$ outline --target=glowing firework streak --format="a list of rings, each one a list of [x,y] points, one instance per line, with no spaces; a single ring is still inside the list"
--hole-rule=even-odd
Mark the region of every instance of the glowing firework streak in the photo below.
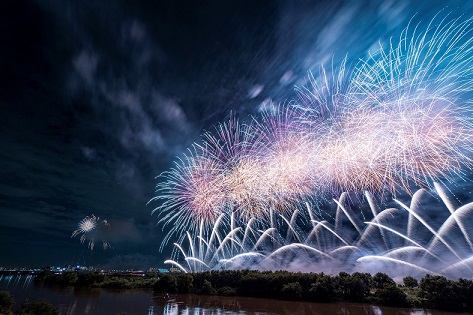
[[[244,253],[236,255],[233,257],[229,259],[224,259],[220,260],[220,262],[225,263],[230,263],[236,260],[241,258],[254,257],[264,258],[265,257],[263,254],[256,252],[247,252],[249,253]]]
[[[342,271],[377,272],[382,269],[393,277],[400,278],[409,275],[422,276],[426,273],[439,274],[452,278],[465,277],[472,269],[472,249],[468,246],[470,235],[462,233],[459,222],[465,226],[473,219],[473,202],[455,209],[451,204],[444,204],[447,215],[444,221],[426,223],[429,219],[429,211],[423,216],[421,209],[415,209],[421,205],[421,196],[429,196],[420,190],[415,193],[411,203],[411,211],[416,210],[408,216],[403,209],[410,208],[398,201],[399,208],[388,208],[378,212],[374,198],[368,202],[370,209],[362,213],[356,211],[346,204],[350,198],[340,196],[338,207],[343,206],[344,211],[340,210],[339,217],[333,220],[350,222],[349,216],[354,222],[356,216],[365,218],[372,214],[373,218],[357,228],[353,225],[342,225],[322,219],[307,222],[304,218],[305,214],[289,219],[278,215],[275,226],[255,231],[251,229],[252,220],[239,226],[219,226],[202,240],[194,241],[189,233],[187,250],[179,244],[175,244],[183,258],[188,263],[188,269],[181,266],[186,271],[198,271],[243,268],[266,270],[271,269],[275,270],[286,269],[294,271],[310,271],[335,273]],[[421,224],[429,233],[418,233],[410,238],[408,228],[414,223]],[[167,262],[177,266],[180,262],[177,255]],[[312,228],[304,232],[300,225],[311,224]],[[293,231],[298,231],[296,243],[292,241]],[[297,212],[308,211],[311,208],[300,208]],[[386,263],[393,267],[386,270]],[[446,238],[447,234],[457,238]],[[441,202],[449,199],[440,197]],[[444,191],[437,194],[446,196]],[[194,245],[204,247],[195,249]],[[190,264],[191,260],[198,264]],[[440,189],[440,184],[434,184]],[[231,248],[231,244],[238,245]],[[439,226],[438,230],[432,227]]]
[[[301,248],[315,253],[331,260],[333,259],[331,256],[313,247],[304,244],[298,243],[293,243],[279,248],[269,255],[266,259],[270,259],[277,255],[282,253],[288,250],[292,250],[296,248]]]

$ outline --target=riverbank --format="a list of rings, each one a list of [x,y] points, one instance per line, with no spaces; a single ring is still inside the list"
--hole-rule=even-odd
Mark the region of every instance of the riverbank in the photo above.
[[[126,314],[143,315],[197,314],[229,314],[252,315],[260,314],[273,315],[370,315],[471,315],[471,314],[413,308],[399,308],[360,303],[319,303],[299,301],[290,301],[250,297],[230,296],[156,293],[151,289],[115,289],[62,286],[53,285],[49,286],[31,283],[26,285],[24,276],[21,280],[13,279],[6,288],[7,281],[0,280],[0,290],[9,289],[19,304],[26,299],[31,301],[38,300],[46,300],[59,309],[60,315],[80,315],[89,314],[112,315]]]
[[[48,285],[79,286],[102,288],[152,288],[158,293],[170,293],[230,296],[244,296],[285,300],[330,303],[334,302],[367,303],[386,306],[427,308],[460,312],[473,312],[473,281],[464,279],[453,281],[441,276],[435,276],[427,275],[419,281],[411,277],[405,277],[403,283],[398,285],[390,277],[383,273],[372,275],[365,273],[358,273],[350,274],[342,272],[334,276],[318,273],[295,273],[284,271],[273,272],[269,271],[237,270],[239,271],[214,271],[198,273],[168,274],[159,274],[142,277],[107,276],[96,273],[88,273],[78,274],[74,272],[68,272],[58,275],[46,272],[38,275],[34,281]]]

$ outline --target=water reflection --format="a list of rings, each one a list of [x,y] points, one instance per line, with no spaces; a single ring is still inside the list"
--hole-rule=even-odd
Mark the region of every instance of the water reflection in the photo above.
[[[31,276],[0,276],[0,290],[7,290],[11,292],[15,299],[17,308],[25,299],[34,300],[46,300],[58,307],[62,315],[93,315],[97,314],[104,315],[117,315],[124,312],[128,314],[149,314],[149,310],[152,309],[152,314],[162,314],[162,311],[156,311],[154,302],[152,298],[152,290],[118,290],[95,288],[67,287],[53,286],[44,286],[35,284]]]
[[[27,289],[31,284],[34,277],[33,275],[0,275],[0,290],[8,290],[12,288],[22,287],[23,289]]]
[[[283,301],[242,297],[228,297],[208,296],[155,294],[150,290],[132,290],[70,287],[48,287],[35,285],[32,276],[0,276],[0,290],[8,290],[13,294],[18,306],[26,299],[32,300],[41,299],[47,300],[59,308],[62,315],[116,315],[125,312],[129,315],[133,314],[140,315],[284,315],[304,315],[308,314],[321,315],[331,314],[338,315],[460,315],[460,313],[381,307],[369,305],[343,303],[329,304]]]
[[[186,295],[155,295],[153,298],[156,304],[163,309],[163,315],[231,315],[235,314],[242,315],[305,315],[309,314],[318,315],[334,314],[335,315],[439,315],[456,314],[456,313],[437,311],[429,311],[414,309],[393,308],[361,304],[339,303],[333,303],[329,304],[285,301],[243,297],[228,297],[208,296]]]

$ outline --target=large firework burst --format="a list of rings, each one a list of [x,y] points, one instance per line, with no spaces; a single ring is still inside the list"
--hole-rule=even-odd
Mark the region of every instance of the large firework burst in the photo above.
[[[321,68],[317,76],[309,75],[309,85],[296,90],[299,98],[273,112],[254,117],[249,124],[241,124],[235,118],[216,127],[215,132],[204,133],[202,144],[197,144],[168,172],[163,173],[154,199],[162,202],[156,209],[163,225],[175,224],[165,238],[163,244],[175,233],[183,236],[186,232],[213,226],[216,221],[230,213],[232,220],[257,221],[272,220],[274,215],[290,215],[301,202],[332,197],[344,191],[367,191],[396,194],[400,190],[409,191],[416,187],[430,187],[435,180],[450,180],[472,166],[471,161],[473,126],[469,109],[473,87],[473,36],[472,20],[440,20],[436,17],[421,33],[419,25],[405,28],[398,40],[392,40],[350,70],[344,60],[339,67]]]

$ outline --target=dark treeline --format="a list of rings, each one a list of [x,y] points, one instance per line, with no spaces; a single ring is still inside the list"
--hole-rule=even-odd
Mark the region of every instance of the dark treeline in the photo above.
[[[16,312],[13,311],[13,307],[16,303],[13,297],[10,292],[6,291],[0,291],[0,314],[5,315],[34,315],[38,314],[43,315],[59,315],[60,313],[58,309],[51,304],[45,301],[24,301]]]
[[[298,273],[283,271],[226,270],[197,273],[167,274],[149,274],[145,277],[119,276],[108,276],[94,272],[86,273],[67,272],[57,275],[49,271],[42,272],[35,278],[36,282],[48,285],[99,287],[112,288],[154,288],[155,292],[165,293],[188,293],[210,295],[232,295],[291,300],[296,300],[327,303],[332,302],[356,302],[401,307],[418,307],[454,311],[464,311],[473,312],[473,280],[460,279],[456,281],[450,280],[442,276],[427,275],[419,281],[412,277],[405,277],[401,285],[396,284],[394,280],[384,273],[378,273],[374,275],[359,272],[351,274],[343,272],[333,276],[322,273]]]
[[[140,288],[153,288],[158,279],[155,273],[151,273],[144,277],[136,276],[108,276],[100,273],[94,272],[78,273],[74,271],[57,274],[51,271],[44,271],[35,276],[35,282],[47,285],[74,286],[109,288],[121,288],[125,289]]]
[[[455,311],[473,311],[473,281],[462,279],[455,281],[450,280],[442,276],[435,276],[427,275],[418,282],[414,277],[405,277],[402,285],[397,285],[394,280],[384,273],[378,273],[373,276],[367,273],[356,273],[350,274],[342,272],[335,276],[331,276],[323,273],[296,273],[284,271],[263,271],[239,270],[241,271],[214,271],[199,273],[160,276],[155,286],[155,292],[208,294],[213,295],[233,295],[292,300],[301,300],[315,302],[358,302],[400,307],[419,307]]]

